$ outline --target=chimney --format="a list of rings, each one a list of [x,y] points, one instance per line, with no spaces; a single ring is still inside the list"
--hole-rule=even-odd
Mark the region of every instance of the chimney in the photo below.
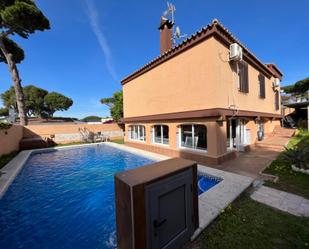
[[[160,54],[161,54],[167,51],[172,48],[172,28],[174,24],[171,21],[164,17],[161,17],[160,25],[158,29],[160,30]]]

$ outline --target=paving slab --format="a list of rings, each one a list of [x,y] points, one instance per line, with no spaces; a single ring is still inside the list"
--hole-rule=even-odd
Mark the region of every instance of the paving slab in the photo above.
[[[309,200],[297,195],[264,186],[262,186],[250,195],[253,200],[254,200],[272,207],[291,214],[297,216],[309,217]]]

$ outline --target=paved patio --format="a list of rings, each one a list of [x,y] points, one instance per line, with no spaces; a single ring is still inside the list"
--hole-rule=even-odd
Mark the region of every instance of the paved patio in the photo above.
[[[265,204],[282,211],[287,212],[294,215],[299,216],[309,217],[309,200],[304,198],[300,196],[289,193],[275,189],[263,186],[262,185],[259,189],[254,192],[251,196],[252,199]]]
[[[240,153],[236,159],[225,162],[220,165],[214,167],[222,170],[227,171],[242,175],[251,177],[255,179],[259,177],[262,170],[269,165],[272,161],[276,159],[280,152],[284,150],[284,146],[288,144],[289,140],[293,135],[295,131],[294,129],[288,129],[277,127],[274,132],[274,133],[267,137],[262,141],[257,142],[250,152]]]
[[[254,148],[252,151],[244,153],[239,153],[239,156],[235,159],[225,162],[219,165],[213,166],[214,167],[221,170],[230,172],[250,177],[255,179],[259,177],[259,173],[274,160],[276,159],[280,152],[281,151],[274,150],[270,148]]]

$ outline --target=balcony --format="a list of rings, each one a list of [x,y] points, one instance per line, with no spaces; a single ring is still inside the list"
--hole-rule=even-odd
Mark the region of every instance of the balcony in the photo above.
[[[309,104],[309,100],[308,96],[291,96],[287,99],[282,101],[282,105],[288,107],[307,107]]]

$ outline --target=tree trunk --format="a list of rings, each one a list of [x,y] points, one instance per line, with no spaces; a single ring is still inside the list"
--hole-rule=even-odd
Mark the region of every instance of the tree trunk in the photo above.
[[[22,90],[21,81],[16,64],[13,60],[13,55],[7,51],[7,50],[4,45],[3,41],[0,37],[0,48],[4,55],[6,59],[13,83],[15,91],[17,105],[19,114],[20,122],[21,125],[26,125],[29,123],[28,122],[25,110],[24,99],[24,95]]]

